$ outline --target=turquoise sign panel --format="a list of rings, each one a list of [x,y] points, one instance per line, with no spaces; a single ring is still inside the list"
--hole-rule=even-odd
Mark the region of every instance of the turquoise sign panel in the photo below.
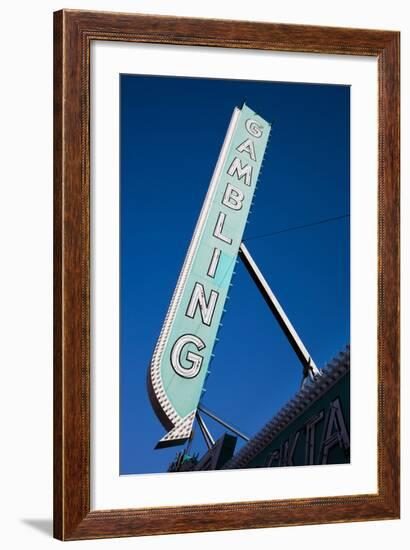
[[[181,444],[189,438],[211,359],[232,277],[270,132],[270,124],[244,104],[241,109],[235,108],[185,260],[159,337],[152,358],[148,375],[148,388],[151,402],[157,415],[168,432],[160,441],[157,447]]]

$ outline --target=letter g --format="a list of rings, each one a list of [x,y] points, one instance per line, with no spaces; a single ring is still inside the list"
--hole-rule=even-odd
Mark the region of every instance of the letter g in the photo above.
[[[190,367],[184,367],[181,363],[181,357],[184,347],[188,344],[194,344],[199,352],[206,347],[204,343],[200,338],[190,334],[186,334],[178,338],[172,347],[171,356],[171,365],[175,372],[180,376],[184,378],[194,378],[200,371],[203,360],[202,356],[191,351],[188,351],[186,355],[186,360],[190,363]]]

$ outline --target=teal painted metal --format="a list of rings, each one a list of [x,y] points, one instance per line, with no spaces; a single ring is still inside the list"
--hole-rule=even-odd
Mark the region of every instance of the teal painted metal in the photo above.
[[[148,390],[154,410],[168,432],[160,441],[157,447],[181,444],[189,438],[211,358],[240,246],[270,132],[270,124],[244,104],[241,109],[235,108],[203,206],[152,358],[148,375]]]
[[[308,465],[321,464],[341,464],[350,462],[350,345],[322,369],[322,375],[314,381],[306,383],[265,425],[249,442],[242,447],[236,455],[223,466],[224,469],[253,468]]]
[[[311,465],[316,464],[337,464],[350,463],[350,370],[342,378],[323,395],[286,427],[265,447],[251,460],[244,467],[248,468]]]

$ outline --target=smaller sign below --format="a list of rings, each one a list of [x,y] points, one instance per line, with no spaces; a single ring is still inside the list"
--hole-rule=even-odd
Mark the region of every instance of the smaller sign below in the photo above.
[[[226,433],[224,433],[206,453],[205,453],[200,460],[197,453],[192,455],[183,451],[177,454],[175,460],[169,465],[168,472],[196,471],[217,470],[222,468],[233,456],[237,441],[236,437]]]

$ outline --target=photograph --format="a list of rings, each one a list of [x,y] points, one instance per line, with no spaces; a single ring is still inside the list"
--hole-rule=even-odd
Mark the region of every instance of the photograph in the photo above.
[[[54,13],[54,299],[53,454],[54,536],[62,541],[394,519],[400,517],[400,319],[399,50],[399,31],[267,21],[63,9]]]
[[[2,4],[3,85],[0,89],[2,144],[2,276],[1,409],[3,442],[0,516],[4,550],[48,550],[73,541],[77,550],[140,548],[146,550],[272,549],[303,550],[406,549],[410,539],[409,438],[402,428],[410,424],[405,324],[409,255],[410,186],[404,184],[410,163],[400,144],[410,142],[409,121],[400,112],[409,112],[410,21],[403,0],[386,3],[345,0],[341,5],[323,0],[305,2],[149,0],[77,0],[64,7],[57,0],[23,1]]]
[[[120,267],[120,475],[186,472],[231,469],[338,465],[350,463],[350,392],[350,85],[345,85],[127,74],[120,74]]]

